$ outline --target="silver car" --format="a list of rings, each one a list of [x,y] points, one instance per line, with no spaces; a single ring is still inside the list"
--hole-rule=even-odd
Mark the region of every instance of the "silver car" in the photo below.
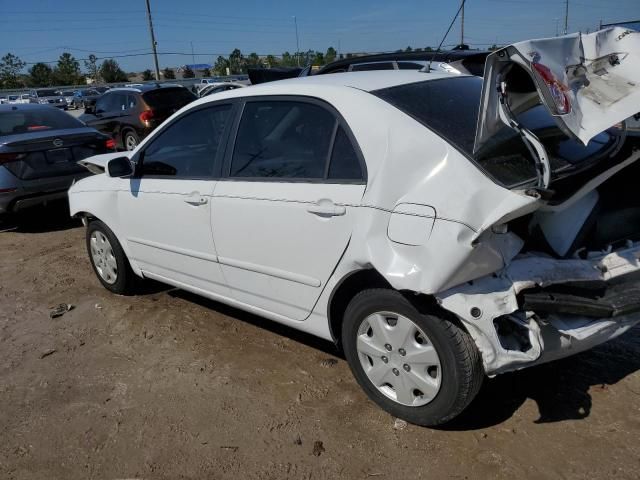
[[[38,89],[30,91],[30,103],[49,105],[53,106],[67,110],[68,106],[67,102],[60,92],[53,89]]]

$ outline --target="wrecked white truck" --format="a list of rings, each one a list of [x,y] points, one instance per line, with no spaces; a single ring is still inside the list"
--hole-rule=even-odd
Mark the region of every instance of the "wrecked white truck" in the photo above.
[[[592,34],[528,41],[502,48],[488,57],[484,79],[431,71],[388,71],[345,73],[268,83],[201,99],[178,111],[132,152],[98,156],[83,161],[98,175],[79,181],[69,191],[71,213],[86,222],[88,254],[100,282],[113,293],[133,293],[139,277],[159,280],[336,342],[341,346],[357,381],[372,400],[395,416],[423,425],[436,425],[452,419],[472,401],[485,377],[572,355],[620,335],[640,321],[640,214],[638,137],[628,136],[625,120],[640,111],[640,33],[614,27]]]

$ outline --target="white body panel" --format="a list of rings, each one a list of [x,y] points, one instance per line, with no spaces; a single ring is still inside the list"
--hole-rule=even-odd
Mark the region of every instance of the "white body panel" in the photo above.
[[[364,189],[364,185],[338,185],[274,182],[267,183],[259,182],[226,181],[217,183],[213,199],[212,220],[215,240],[222,269],[234,297],[238,300],[300,321],[307,317],[346,247],[352,232],[356,215],[354,206],[359,205]],[[330,213],[333,208],[335,215]]]

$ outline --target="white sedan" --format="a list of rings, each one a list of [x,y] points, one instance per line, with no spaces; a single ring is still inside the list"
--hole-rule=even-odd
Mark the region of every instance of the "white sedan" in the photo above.
[[[140,278],[154,279],[223,302],[332,341],[341,347],[358,383],[372,400],[395,416],[420,425],[438,425],[458,415],[475,397],[485,376],[528,367],[576,353],[620,335],[640,321],[637,274],[640,270],[640,200],[636,193],[640,154],[622,128],[612,127],[637,112],[640,87],[637,83],[640,34],[614,28],[591,35],[576,35],[512,45],[489,56],[486,79],[440,72],[394,71],[359,72],[293,79],[229,91],[195,101],[173,115],[131,152],[92,157],[84,162],[98,174],[77,182],[69,191],[71,212],[87,224],[87,250],[99,281],[117,294],[132,294]]]

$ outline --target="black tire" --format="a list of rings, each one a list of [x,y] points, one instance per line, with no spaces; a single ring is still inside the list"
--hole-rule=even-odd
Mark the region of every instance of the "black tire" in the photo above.
[[[484,371],[479,352],[473,340],[467,332],[446,318],[420,312],[410,301],[397,291],[386,289],[370,289],[361,292],[354,297],[347,306],[342,327],[342,344],[346,358],[357,381],[369,397],[384,410],[396,417],[421,426],[436,426],[450,421],[464,410],[478,393],[484,378]],[[356,345],[358,330],[363,320],[375,312],[391,312],[404,316],[413,322],[428,336],[440,359],[441,371],[441,384],[438,392],[430,402],[421,406],[409,406],[399,403],[385,395],[369,380],[361,364]]]
[[[139,285],[139,279],[132,270],[128,259],[114,233],[102,222],[98,220],[94,220],[89,223],[86,232],[86,245],[91,265],[98,279],[104,287],[114,293],[124,295],[130,295],[135,294]],[[91,249],[91,236],[96,231],[102,233],[108,240],[111,246],[117,265],[117,273],[115,283],[109,283],[102,278],[94,261]]]
[[[127,145],[128,145],[128,139],[133,139],[133,142],[134,140],[136,146],[138,145],[140,140],[139,139],[138,135],[132,130],[129,129],[124,131],[122,135],[122,141],[124,150],[128,151],[129,149]]]

